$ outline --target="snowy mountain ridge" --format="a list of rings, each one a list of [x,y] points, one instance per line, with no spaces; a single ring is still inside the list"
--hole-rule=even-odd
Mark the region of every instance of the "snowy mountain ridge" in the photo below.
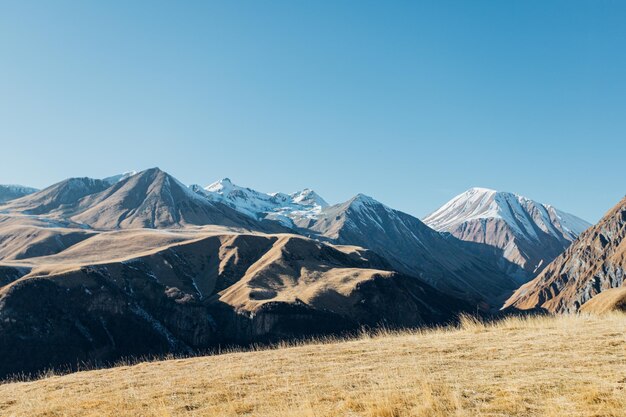
[[[249,188],[236,185],[228,177],[204,187],[193,185],[189,188],[196,193],[212,201],[219,202],[224,204],[255,219],[261,219],[265,218],[277,221],[286,226],[294,227],[294,220],[306,218],[315,218],[328,204],[324,199],[312,190],[307,188],[301,191],[290,194],[280,193],[264,193]]]
[[[456,228],[464,223],[480,219],[503,219],[515,234],[526,239],[535,240],[539,238],[538,229],[557,238],[572,241],[581,233],[588,228],[591,224],[575,216],[557,209],[550,205],[539,203],[520,195],[508,192],[502,192],[490,189],[475,187],[455,197],[436,211],[425,218],[424,222],[437,231],[449,231]]]
[[[540,203],[514,193],[502,192],[485,188],[473,188],[455,197],[436,211],[424,219],[425,224],[440,232],[447,232],[459,239],[490,247],[497,251],[502,251],[501,255],[509,261],[522,267],[530,276],[534,276],[572,243],[590,224],[575,216],[561,211],[550,205]]]

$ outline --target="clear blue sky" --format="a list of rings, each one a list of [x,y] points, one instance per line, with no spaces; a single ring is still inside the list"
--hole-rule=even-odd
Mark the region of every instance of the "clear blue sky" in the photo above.
[[[626,1],[283,1],[166,2],[154,1],[15,1],[0,3],[0,183],[18,183],[42,187],[70,176],[102,177],[126,170],[158,166],[187,183],[207,184],[226,175],[239,184],[265,191],[291,191],[312,187],[331,202],[343,201],[360,191],[420,218],[472,185],[516,192],[595,221],[626,193]]]

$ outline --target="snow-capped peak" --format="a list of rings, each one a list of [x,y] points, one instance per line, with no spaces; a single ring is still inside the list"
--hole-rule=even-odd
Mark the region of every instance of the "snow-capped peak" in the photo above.
[[[205,187],[205,190],[209,192],[222,192],[230,190],[234,188],[234,184],[232,182],[229,178],[224,178],[209,185]]]
[[[530,239],[538,239],[538,230],[562,239],[572,240],[589,226],[587,222],[572,215],[560,211],[551,206],[539,203],[520,195],[508,192],[502,192],[486,188],[474,187],[455,197],[439,209],[425,218],[424,222],[434,229],[440,231],[451,231],[463,224],[478,219],[503,219],[516,235]]]
[[[295,203],[306,205],[315,205],[319,206],[323,208],[330,205],[320,196],[314,191],[308,188],[306,188],[301,191],[291,194],[290,196]]]
[[[217,201],[227,205],[234,209],[251,217],[258,219],[268,218],[279,221],[288,226],[293,226],[294,219],[315,217],[328,203],[316,193],[308,188],[292,194],[279,193],[264,193],[249,188],[236,185],[228,178],[224,178],[201,189],[197,186],[191,186],[190,189],[200,195],[212,201]]]

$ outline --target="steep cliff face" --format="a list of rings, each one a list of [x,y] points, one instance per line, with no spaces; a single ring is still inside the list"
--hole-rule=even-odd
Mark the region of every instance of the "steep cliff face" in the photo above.
[[[505,304],[505,308],[528,309],[543,309],[553,312],[574,312],[596,295],[608,289],[622,287],[625,280],[626,258],[626,197],[607,213],[599,223],[581,234],[578,238],[562,255],[558,257],[535,279],[518,289]]]
[[[0,272],[5,284],[0,291],[0,375],[22,372],[33,372],[50,367],[73,367],[82,362],[109,363],[125,356],[141,356],[163,353],[192,353],[225,344],[243,344],[354,330],[363,325],[417,326],[452,321],[457,313],[469,308],[464,303],[445,295],[416,279],[389,270],[386,261],[371,252],[355,247],[337,247],[293,235],[228,234],[214,236],[174,245],[150,254],[119,261],[83,266],[68,271],[44,276],[5,266]]]

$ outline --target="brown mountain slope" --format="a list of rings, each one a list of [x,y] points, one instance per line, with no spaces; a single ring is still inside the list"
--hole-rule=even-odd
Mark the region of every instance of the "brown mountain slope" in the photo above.
[[[334,246],[293,235],[227,234],[211,236],[172,245],[138,257],[77,267],[66,271],[43,276],[31,273],[0,288],[0,376],[16,372],[31,372],[52,366],[76,366],[77,362],[107,363],[123,357],[170,352],[191,353],[229,343],[240,344],[354,330],[363,325],[419,326],[453,320],[457,313],[468,308],[461,302],[437,291],[417,279],[390,271],[386,262],[371,252],[359,248]],[[14,277],[17,271],[8,266],[0,270]]]
[[[613,311],[622,311],[626,312],[626,287],[621,287],[619,288],[614,288],[606,290],[595,296],[590,300],[581,306],[580,311],[588,313],[601,314]]]
[[[43,190],[0,206],[0,213],[7,217],[30,216],[41,222],[47,221],[49,227],[90,228],[100,230],[106,230],[140,228],[180,228],[190,226],[217,225],[239,228],[243,230],[255,230],[274,233],[286,231],[286,229],[271,221],[260,222],[242,214],[219,202],[212,202],[193,192],[173,177],[157,168],[153,168],[138,173],[111,184],[107,181],[88,178],[72,178],[53,185]]]
[[[6,210],[14,212],[18,212],[35,215],[40,214],[46,214],[56,210],[62,210],[73,205],[80,199],[91,194],[97,193],[108,188],[110,184],[102,180],[84,177],[80,178],[70,178],[55,184],[42,190],[18,199],[10,201],[5,205],[0,208],[4,211]]]
[[[583,233],[579,237],[566,251],[553,262],[535,279],[518,289],[505,304],[505,308],[512,308],[524,310],[533,309],[542,309],[554,312],[571,312],[576,311],[593,297],[605,290],[623,286],[626,266],[626,197],[600,220],[600,222]]]
[[[187,225],[220,225],[262,230],[259,223],[222,204],[211,202],[193,192],[173,177],[157,168],[153,168],[141,172],[116,183],[102,192],[90,195],[80,201],[70,218],[76,222],[86,224],[96,229],[161,228],[181,227]]]
[[[21,226],[3,227],[0,224],[0,260],[4,261],[11,260],[17,260],[54,254],[58,253],[94,235],[96,233],[80,229],[52,228],[46,228],[30,226]]]
[[[471,320],[463,320],[461,328],[449,327],[431,331],[385,332],[348,340],[327,340],[275,349],[225,353],[217,355],[150,362],[62,375],[48,375],[37,381],[4,383],[0,385],[0,414],[9,417],[99,417],[104,416],[127,417],[245,417],[409,417],[622,417],[626,415],[626,362],[624,358],[626,314],[611,314],[600,318],[577,315],[515,317],[483,325]]]

